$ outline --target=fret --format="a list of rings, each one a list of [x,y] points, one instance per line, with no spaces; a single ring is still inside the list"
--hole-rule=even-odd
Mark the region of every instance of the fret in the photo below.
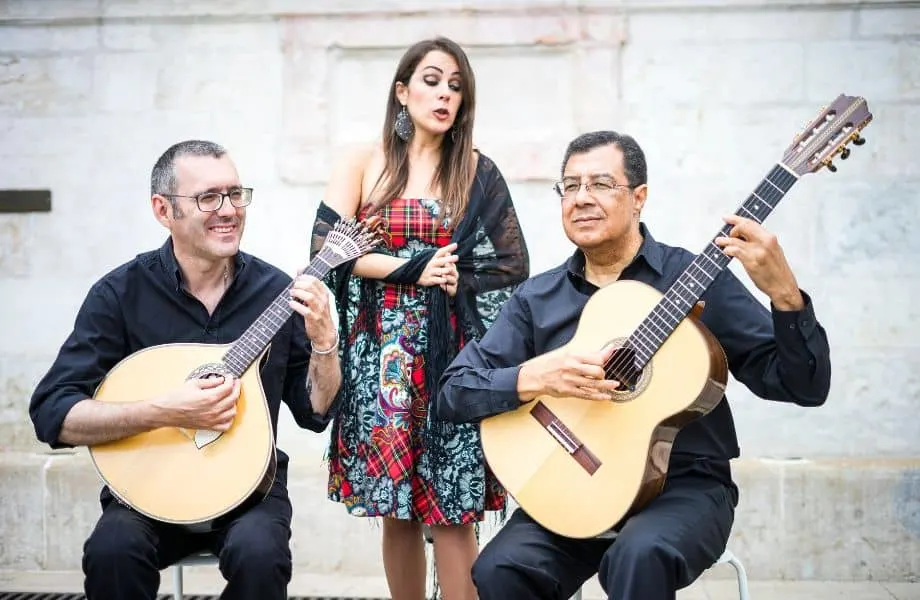
[[[222,359],[224,363],[228,365],[235,376],[240,377],[245,370],[259,357],[268,346],[273,338],[294,312],[289,304],[293,281],[275,298],[263,312],[228,350]],[[319,279],[323,278],[335,262],[330,260],[330,251],[324,247],[304,270],[303,272]]]
[[[625,345],[636,351],[634,368],[641,369],[687,315],[718,276],[727,266],[731,260],[714,241],[718,237],[728,235],[733,227],[726,223],[694,258],[627,340]],[[796,176],[777,163],[734,213],[762,224],[797,180]]]

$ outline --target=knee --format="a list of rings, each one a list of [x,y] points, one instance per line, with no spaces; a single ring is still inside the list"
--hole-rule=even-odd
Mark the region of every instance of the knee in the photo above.
[[[634,573],[637,569],[646,570],[667,565],[680,557],[679,553],[664,538],[653,531],[635,531],[620,535],[602,557],[599,572],[602,576],[611,576],[617,569],[624,569]]]
[[[260,528],[254,524],[238,523],[228,536],[220,554],[220,569],[228,577],[242,570],[246,572],[247,576],[289,582],[292,570],[292,557],[289,545],[290,532],[276,526]]]
[[[144,528],[127,514],[124,518],[108,518],[100,521],[84,544],[83,566],[86,573],[102,570],[107,571],[145,563],[156,565],[156,546]]]
[[[500,590],[506,588],[509,584],[513,584],[514,580],[522,575],[519,571],[520,561],[516,561],[505,551],[501,545],[492,543],[485,546],[477,557],[472,566],[471,574],[474,584],[482,595],[485,590]]]

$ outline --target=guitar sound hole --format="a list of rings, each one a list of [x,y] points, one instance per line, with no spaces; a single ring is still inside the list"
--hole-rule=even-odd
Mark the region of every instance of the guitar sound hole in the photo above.
[[[224,363],[207,363],[199,366],[188,375],[187,379],[206,379],[230,376],[232,375],[231,370]]]
[[[606,370],[608,378],[619,381],[621,385],[618,391],[627,392],[636,392],[643,375],[643,369],[637,369],[635,366],[635,351],[627,347],[621,347],[616,349],[608,360]]]

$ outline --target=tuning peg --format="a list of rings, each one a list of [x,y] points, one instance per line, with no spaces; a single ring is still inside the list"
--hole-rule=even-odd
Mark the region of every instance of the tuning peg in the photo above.
[[[827,161],[825,164],[829,171],[833,173],[837,171],[838,170],[836,166],[830,161]]]
[[[853,140],[854,145],[860,146],[862,145],[866,142],[865,138],[862,137],[858,135],[857,134]]]
[[[849,156],[851,152],[852,151],[848,148],[843,148],[840,157],[842,160],[846,160]]]

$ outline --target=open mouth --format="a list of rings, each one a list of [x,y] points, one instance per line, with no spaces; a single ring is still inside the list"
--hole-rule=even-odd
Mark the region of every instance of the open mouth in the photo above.
[[[444,108],[438,108],[433,111],[435,115],[436,116],[440,119],[445,119],[449,118],[450,114],[448,110]]]
[[[237,227],[235,224],[221,224],[217,225],[209,226],[208,230],[212,232],[216,233],[220,235],[230,234],[236,231]]]

